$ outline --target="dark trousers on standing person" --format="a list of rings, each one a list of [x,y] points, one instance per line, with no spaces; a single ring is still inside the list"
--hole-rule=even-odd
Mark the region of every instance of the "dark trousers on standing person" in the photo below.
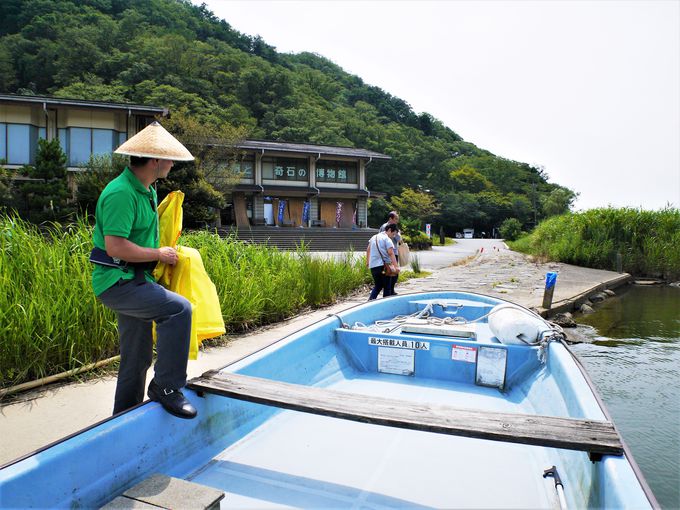
[[[388,297],[394,294],[392,278],[384,275],[384,266],[371,267],[370,269],[374,282],[374,286],[369,296],[369,300],[375,300],[382,290],[383,294],[383,297]]]
[[[146,282],[140,285],[131,280],[121,280],[97,297],[103,304],[117,313],[120,344],[120,363],[114,405],[114,415],[140,403],[144,400],[146,373],[152,362],[153,350],[152,323],[156,322],[157,350],[157,359],[154,369],[154,380],[160,388],[171,389],[180,389],[186,384],[188,356],[191,327],[191,304],[187,299],[155,283]]]

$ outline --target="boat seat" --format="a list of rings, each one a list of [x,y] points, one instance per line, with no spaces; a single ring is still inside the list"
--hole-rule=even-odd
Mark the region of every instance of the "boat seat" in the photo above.
[[[188,508],[204,510],[217,510],[220,506],[220,501],[225,497],[224,492],[213,488],[184,480],[170,477],[162,474],[154,474],[128,490],[120,496],[101,508],[102,510],[145,509],[165,509]]]
[[[187,386],[201,396],[208,393],[291,410],[385,426],[491,440],[583,451],[588,452],[592,461],[600,460],[603,455],[623,455],[623,446],[618,433],[611,422],[605,421],[491,412],[362,395],[309,386],[298,385],[232,373],[210,371],[189,381]]]

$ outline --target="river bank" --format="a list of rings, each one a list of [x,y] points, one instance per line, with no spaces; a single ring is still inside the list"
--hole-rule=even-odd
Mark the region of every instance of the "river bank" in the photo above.
[[[564,309],[578,305],[579,300],[604,288],[612,288],[626,283],[631,277],[610,271],[582,268],[559,263],[538,263],[521,254],[508,250],[502,241],[490,240],[472,240],[450,247],[437,247],[432,253],[422,254],[421,266],[432,273],[428,278],[410,280],[396,287],[399,293],[441,290],[465,290],[496,296],[547,313],[541,309],[545,276],[548,271],[558,271],[558,278],[553,298],[554,308]],[[115,375],[105,376],[43,388],[22,394],[0,406],[0,435],[3,439],[0,451],[0,465],[5,463],[109,417],[115,388]],[[206,349],[200,352],[198,360],[190,362],[188,369],[189,377],[195,377],[208,370],[223,366],[264,347],[291,333],[314,323],[332,313],[336,313],[366,301],[368,293],[365,289],[330,307],[304,313],[283,322],[257,330],[249,334],[234,336],[226,346]]]

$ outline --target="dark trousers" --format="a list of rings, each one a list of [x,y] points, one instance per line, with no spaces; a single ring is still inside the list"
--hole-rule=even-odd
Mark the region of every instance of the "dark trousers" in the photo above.
[[[383,294],[383,297],[388,297],[394,294],[394,281],[396,281],[396,277],[388,277],[383,274],[384,266],[370,267],[370,269],[374,282],[374,286],[369,296],[369,300],[375,300],[382,290]]]
[[[186,384],[188,356],[191,328],[191,304],[187,299],[155,283],[148,282],[138,285],[131,281],[121,280],[98,297],[103,304],[117,313],[120,349],[120,363],[114,405],[114,414],[125,410],[143,401],[146,382],[146,373],[152,362],[153,349],[152,322],[156,321],[157,351],[157,359],[154,369],[154,380],[161,388],[176,389],[182,388]]]

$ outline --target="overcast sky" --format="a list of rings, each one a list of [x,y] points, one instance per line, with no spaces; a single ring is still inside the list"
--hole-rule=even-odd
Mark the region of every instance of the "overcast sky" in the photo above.
[[[575,209],[612,206],[660,209],[668,203],[680,208],[680,1],[441,1],[263,1],[204,0],[211,10],[240,32],[261,37],[280,52],[315,52],[333,61],[347,71],[409,103],[416,112],[429,112],[468,141],[499,156],[544,167],[551,181],[581,193]]]

